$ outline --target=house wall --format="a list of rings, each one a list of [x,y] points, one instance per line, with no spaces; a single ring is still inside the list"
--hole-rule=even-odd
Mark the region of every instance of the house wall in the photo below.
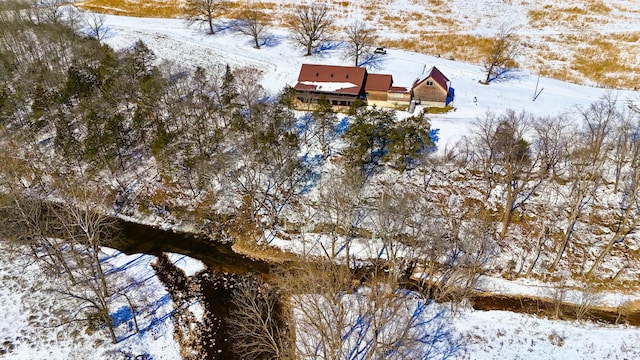
[[[426,101],[421,101],[420,104],[421,105],[424,107],[435,107],[442,108],[446,107],[446,102]]]
[[[359,97],[352,95],[348,94],[330,93],[310,92],[302,91],[296,91],[296,101],[303,103],[309,103],[316,104],[322,96],[325,96],[328,101],[333,105],[350,106],[351,102],[355,101]]]
[[[348,110],[352,102],[359,98],[356,96],[347,94],[331,93],[326,93],[303,91],[296,91],[295,108],[302,111],[311,111],[315,109],[320,98],[324,95],[334,110],[341,112]]]
[[[368,90],[367,93],[367,100],[370,101],[387,101],[388,97],[387,95],[387,91],[372,90]]]
[[[414,99],[423,102],[431,102],[442,103],[442,107],[446,104],[447,92],[436,83],[432,78],[428,78],[413,89]],[[427,86],[427,82],[431,81],[434,84],[430,86]]]
[[[390,102],[397,103],[407,103],[407,104],[412,100],[412,96],[411,93],[407,93],[389,92],[387,96],[387,100]]]
[[[368,105],[372,106],[374,105],[378,107],[387,108],[408,108],[412,99],[410,93],[393,93],[391,92],[387,94],[386,101],[378,100],[371,100],[370,97],[367,101]]]

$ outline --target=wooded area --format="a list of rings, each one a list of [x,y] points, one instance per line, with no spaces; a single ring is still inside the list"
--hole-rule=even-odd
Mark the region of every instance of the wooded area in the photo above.
[[[102,323],[109,324],[108,298],[122,294],[109,285],[97,255],[109,228],[109,216],[123,214],[136,218],[155,217],[174,224],[186,224],[217,241],[238,241],[262,247],[278,236],[296,241],[316,241],[323,253],[313,254],[313,261],[275,290],[266,286],[257,295],[251,287],[240,287],[238,308],[262,314],[275,311],[270,301],[284,301],[293,307],[284,309],[303,326],[297,335],[316,342],[298,344],[295,353],[304,358],[346,358],[349,348],[343,332],[362,336],[349,343],[370,344],[363,350],[388,358],[405,358],[432,339],[421,339],[416,329],[425,325],[419,317],[390,330],[389,309],[400,312],[410,294],[396,292],[409,275],[417,273],[426,300],[463,301],[479,276],[488,271],[506,276],[574,277],[603,284],[632,279],[639,273],[636,231],[640,222],[639,129],[637,106],[608,96],[574,112],[541,119],[524,112],[487,113],[478,119],[471,135],[450,149],[437,149],[437,129],[431,129],[427,113],[400,119],[395,111],[353,106],[348,114],[335,114],[327,102],[311,113],[299,114],[290,109],[292,92],[287,88],[275,97],[260,87],[260,74],[254,69],[222,67],[212,71],[156,61],[153,52],[141,41],[120,52],[101,43],[98,17],[86,20],[97,29],[89,36],[78,31],[81,17],[57,14],[58,8],[32,8],[20,1],[3,3],[0,19],[0,146],[3,237],[30,248],[34,257],[48,263],[55,274],[69,277],[59,292],[88,302]],[[237,326],[271,335],[272,339],[255,342],[279,358],[291,356],[291,332],[277,332],[271,323],[246,323],[256,316],[240,312]],[[359,266],[350,249],[367,242],[378,256],[369,260],[376,270],[365,281],[344,273],[344,265]],[[441,348],[427,350],[445,353],[456,348],[443,335]],[[367,328],[345,330],[353,319],[366,319]],[[403,334],[403,342],[390,334]],[[436,327],[435,336],[447,331]],[[337,295],[346,290],[352,297]]]

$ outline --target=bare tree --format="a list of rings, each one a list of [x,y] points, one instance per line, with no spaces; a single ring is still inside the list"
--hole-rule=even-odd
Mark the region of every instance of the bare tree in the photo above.
[[[533,124],[533,128],[535,132],[535,139],[532,145],[534,151],[540,159],[540,176],[553,178],[559,176],[562,171],[567,160],[567,152],[570,141],[570,131],[571,121],[567,116],[556,116],[539,118]]]
[[[64,194],[62,202],[39,201],[19,193],[12,193],[12,205],[8,213],[3,214],[3,226],[11,227],[18,226],[23,230],[17,236],[18,241],[31,249],[34,259],[43,263],[56,280],[51,282],[46,290],[61,298],[60,304],[67,304],[66,300],[79,303],[79,308],[67,311],[74,314],[68,321],[92,322],[97,320],[101,326],[107,329],[113,344],[118,341],[110,314],[111,299],[115,291],[111,284],[101,257],[101,246],[113,229],[113,220],[95,208],[100,200],[93,191],[76,188],[72,192]]]
[[[423,358],[444,359],[454,354],[460,349],[458,340],[450,333],[446,311],[432,311],[428,300],[416,293],[400,289],[393,277],[383,271],[372,270],[368,280],[360,284],[353,279],[348,268],[329,261],[303,264],[290,276],[284,278],[282,285],[289,297],[295,326],[296,341],[295,346],[297,359],[419,359]]]
[[[354,66],[360,66],[362,61],[367,55],[371,55],[371,50],[375,40],[374,32],[372,28],[368,27],[366,23],[358,20],[354,22],[349,26],[347,27],[346,34],[348,42],[345,53],[346,57],[354,60]]]
[[[219,0],[187,0],[186,2],[185,13],[189,24],[199,23],[207,26],[209,34],[214,34],[215,30],[214,21],[218,16],[222,2]]]
[[[229,137],[229,142],[234,142],[234,146],[241,161],[228,173],[229,182],[235,187],[235,193],[248,208],[250,218],[256,221],[256,225],[265,226],[271,229],[279,223],[280,215],[293,201],[301,192],[310,179],[308,166],[299,157],[299,140],[294,133],[295,118],[292,113],[279,104],[257,104],[251,110],[246,112],[251,114],[251,119],[243,118],[243,126],[238,128],[237,138]],[[272,145],[278,142],[278,146]]]
[[[483,83],[488,84],[492,81],[501,77],[511,68],[516,65],[515,58],[520,50],[520,44],[514,28],[502,27],[499,31],[484,59],[484,69],[486,72],[486,77]]]
[[[246,4],[247,7],[241,11],[237,19],[239,22],[236,27],[236,30],[241,33],[250,36],[253,40],[255,49],[260,49],[262,37],[265,35],[266,30],[270,23],[270,17],[262,10],[256,8],[256,3],[251,4]]]
[[[540,173],[539,158],[533,154],[529,142],[523,137],[531,129],[532,117],[524,112],[518,113],[509,109],[504,115],[498,117],[489,113],[475,125],[476,144],[482,171],[487,181],[487,198],[496,185],[502,185],[504,189],[503,195],[504,201],[501,236],[504,237],[511,222],[514,211],[522,207],[525,202],[535,193],[544,180],[545,172]]]
[[[615,146],[623,146],[629,149],[629,154],[630,162],[626,164],[621,172],[620,178],[621,186],[616,183],[615,188],[620,191],[616,194],[618,207],[613,213],[612,218],[613,222],[611,226],[613,234],[609,238],[605,245],[598,254],[592,265],[586,274],[586,277],[591,277],[594,272],[616,244],[623,242],[627,236],[636,230],[640,224],[640,139],[638,139],[638,123],[633,126],[629,127],[629,121],[625,120],[619,123],[617,127],[621,127],[630,133],[623,137],[627,143],[626,145],[617,144],[621,139],[617,139]],[[618,177],[618,171],[616,171],[616,180]],[[619,129],[616,133],[621,134]]]
[[[588,109],[579,111],[583,125],[582,129],[576,131],[569,151],[570,161],[567,168],[568,191],[563,213],[567,220],[567,224],[560,247],[552,264],[549,268],[550,273],[555,271],[567,247],[571,242],[577,224],[588,205],[594,201],[598,191],[604,184],[604,173],[607,161],[607,155],[611,149],[610,137],[612,124],[618,115],[614,98],[606,97],[601,100],[590,105]]]
[[[287,325],[287,314],[281,301],[280,292],[277,288],[253,278],[245,278],[236,285],[233,295],[233,307],[227,320],[230,330],[230,335],[233,340],[232,344],[238,355],[245,359],[293,359],[290,329]]]
[[[50,22],[48,23],[58,24],[64,21],[65,14],[65,10],[64,5],[67,3],[63,0],[40,0],[42,1],[37,1],[37,5],[33,6],[30,11],[32,11],[35,18],[38,22]]]
[[[324,252],[328,259],[335,260],[343,256],[348,265],[351,261],[351,243],[356,236],[368,212],[363,195],[365,180],[360,173],[347,171],[343,174],[329,178],[320,184],[319,198],[317,202],[317,216],[324,234],[329,237],[329,244],[322,245]]]
[[[374,232],[374,237],[381,240],[381,249],[375,251],[388,268],[391,274],[398,278],[402,277],[409,263],[415,263],[416,259],[422,255],[430,238],[440,238],[441,233],[435,235],[440,227],[435,225],[432,220],[435,216],[433,208],[426,203],[420,190],[410,185],[405,185],[400,188],[388,186],[383,188],[371,211],[371,221]]]
[[[106,38],[110,36],[111,30],[105,23],[105,19],[106,19],[104,14],[91,13],[87,13],[84,17],[84,25],[87,31],[88,35],[94,38],[100,43]]]
[[[313,127],[315,136],[320,145],[324,157],[328,156],[329,151],[330,137],[334,123],[336,122],[336,114],[329,101],[323,93],[319,98],[317,105],[313,110],[311,118],[314,122]],[[306,140],[306,133],[305,138]]]
[[[291,36],[294,41],[305,48],[306,52],[305,56],[310,56],[315,48],[329,39],[331,28],[332,30],[333,19],[329,13],[329,9],[326,5],[316,4],[310,5],[302,5],[297,7],[291,19],[290,24]]]

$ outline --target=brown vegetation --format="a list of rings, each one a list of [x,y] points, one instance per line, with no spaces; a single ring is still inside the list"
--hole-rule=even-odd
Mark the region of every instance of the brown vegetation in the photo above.
[[[598,27],[614,21],[610,16],[613,9],[623,12],[622,18],[634,13],[632,9],[621,9],[600,1],[575,1],[568,5],[556,4],[537,5],[531,3],[527,14],[531,31],[560,30],[556,35],[540,35],[544,42],[529,48],[522,65],[541,75],[576,83],[586,83],[609,88],[636,88],[640,77],[640,67],[633,48],[640,37],[638,32],[600,33]],[[359,7],[364,13],[364,21],[375,25],[379,33],[393,32],[405,34],[402,38],[380,38],[379,44],[386,47],[397,48],[468,62],[480,63],[492,43],[492,39],[469,34],[463,19],[456,19],[454,10],[441,0],[428,1],[429,11],[419,12],[412,8],[391,13],[386,10],[386,1],[371,1]],[[120,15],[152,17],[184,17],[184,8],[179,0],[158,0],[151,2],[139,0],[89,0],[75,4],[82,9]],[[274,17],[274,26],[286,26],[295,9],[292,4],[261,3],[262,8],[270,12],[280,12],[283,16]],[[335,15],[342,17],[358,4],[354,1],[335,0],[330,3],[337,10]],[[221,8],[220,17],[235,17],[243,3],[227,1]],[[591,56],[595,53],[600,54],[593,62]]]

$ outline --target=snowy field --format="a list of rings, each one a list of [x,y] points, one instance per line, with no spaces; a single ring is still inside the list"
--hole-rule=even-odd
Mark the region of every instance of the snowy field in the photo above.
[[[488,86],[479,83],[486,75],[481,66],[453,61],[447,59],[393,49],[387,49],[387,55],[381,57],[374,68],[367,69],[373,73],[392,74],[394,86],[409,86],[426,71],[435,66],[449,78],[456,95],[453,105],[456,110],[440,115],[431,115],[432,127],[440,129],[439,149],[450,148],[467,132],[469,124],[488,112],[500,113],[507,109],[522,110],[541,117],[561,114],[592,103],[611,91],[606,89],[576,85],[547,78],[539,78],[525,70],[513,72],[507,80],[495,82]],[[106,43],[117,49],[130,47],[141,38],[158,58],[183,66],[192,67],[198,66],[212,70],[221,65],[229,64],[232,68],[249,67],[261,71],[263,87],[273,94],[277,94],[287,85],[295,85],[301,65],[307,63],[352,66],[351,62],[345,59],[339,46],[335,49],[323,51],[310,57],[302,56],[304,52],[288,40],[286,31],[281,29],[270,29],[270,41],[260,49],[254,49],[250,38],[224,29],[214,36],[208,35],[198,28],[188,28],[184,21],[176,19],[149,19],[107,16],[106,21],[109,31]],[[638,91],[614,91],[619,101],[640,101]],[[533,101],[536,88],[542,93]]]
[[[155,257],[146,255],[126,255],[110,249],[105,249],[104,258],[108,265],[137,281],[136,299],[144,299],[137,315],[141,333],[135,335],[131,330],[131,318],[123,315],[123,310],[111,314],[122,323],[116,328],[121,342],[114,345],[110,343],[105,330],[90,332],[78,323],[60,325],[57,317],[62,309],[56,302],[60,300],[45,290],[47,278],[42,276],[42,269],[36,264],[26,264],[3,246],[0,250],[0,255],[4,260],[0,265],[0,279],[4,291],[0,292],[0,308],[4,310],[0,316],[0,358],[29,360],[34,359],[62,360],[73,359],[131,359],[142,354],[146,360],[180,359],[180,350],[173,336],[173,324],[169,316],[173,310],[173,304],[149,264]],[[453,359],[640,359],[640,330],[633,327],[607,325],[542,319],[532,316],[500,311],[478,311],[463,309],[452,319],[453,336],[460,337],[466,345]],[[204,267],[200,262],[177,254],[170,254],[171,260],[188,274],[192,275]]]
[[[576,85],[546,78],[540,78],[525,71],[515,72],[507,81],[495,82],[488,86],[478,83],[485,76],[481,66],[388,48],[388,53],[370,72],[392,74],[395,86],[410,86],[415,79],[432,66],[436,66],[449,78],[456,93],[454,104],[455,110],[445,114],[431,116],[432,127],[440,129],[440,149],[452,146],[466,134],[471,123],[488,111],[499,113],[507,109],[524,110],[538,116],[557,115],[588,105],[607,94],[607,90]],[[275,95],[287,85],[294,85],[302,63],[341,65],[351,65],[349,61],[343,59],[339,48],[304,57],[302,50],[290,43],[284,30],[272,29],[270,44],[259,50],[253,48],[249,38],[226,31],[210,36],[195,28],[187,28],[183,21],[164,19],[142,19],[110,16],[106,19],[112,35],[105,41],[115,48],[126,48],[141,38],[160,59],[191,67],[196,66],[212,69],[219,65],[228,64],[232,67],[250,67],[262,71],[261,85]],[[478,359],[629,359],[640,357],[640,330],[632,327],[599,325],[541,319],[532,316],[496,311],[489,312],[466,310],[456,317],[454,324],[457,333],[467,339],[468,348],[459,358]],[[514,283],[499,279],[485,278],[482,283],[483,288],[500,292],[552,297],[552,291],[539,283]],[[615,294],[603,294],[597,299],[601,305],[618,306],[627,301],[637,300],[638,296],[626,296]],[[621,101],[640,101],[639,92],[619,91],[613,94]],[[567,299],[580,298],[580,291],[567,293]],[[532,101],[536,87],[543,90],[536,100]]]
[[[0,359],[119,359],[146,354],[148,359],[180,359],[179,347],[173,338],[173,325],[168,315],[175,309],[166,292],[149,265],[155,257],[143,255],[125,255],[105,248],[105,261],[137,281],[146,300],[139,316],[141,334],[135,335],[129,330],[130,320],[125,317],[117,329],[122,340],[117,345],[111,345],[105,331],[90,333],[77,324],[59,326],[53,315],[59,310],[55,299],[44,290],[42,271],[36,264],[26,264],[9,253],[7,249],[0,248],[0,255],[4,260],[0,265],[0,278],[4,291],[0,292],[0,307],[4,310],[0,316]],[[388,53],[371,72],[392,74],[396,86],[408,86],[426,70],[435,65],[449,78],[456,93],[455,110],[445,114],[432,116],[432,127],[440,129],[440,148],[450,147],[468,132],[468,125],[488,111],[499,113],[509,108],[530,112],[538,116],[561,114],[579,106],[586,106],[608,92],[604,89],[574,85],[532,75],[525,70],[515,73],[508,80],[487,86],[477,83],[484,75],[481,66],[451,61],[446,59],[392,49],[388,49]],[[127,48],[142,39],[158,58],[191,68],[197,66],[212,69],[218,65],[228,64],[232,67],[252,67],[262,72],[262,85],[274,95],[286,85],[295,83],[301,63],[350,65],[342,56],[339,49],[330,50],[308,57],[290,43],[284,30],[274,29],[269,44],[259,50],[253,49],[249,38],[224,31],[211,37],[196,29],[187,27],[183,21],[166,19],[148,19],[107,16],[109,35],[104,41],[117,49]],[[463,359],[640,359],[640,328],[550,320],[508,312],[462,310],[453,322],[454,331],[465,339],[468,348],[457,357]],[[486,289],[509,293],[539,295],[545,291],[542,284],[506,282],[502,279],[485,279]],[[189,274],[194,274],[203,265],[180,255],[172,255],[170,259]],[[633,296],[623,298],[612,295],[601,299],[603,304],[618,306],[622,302],[638,299]],[[620,91],[615,93],[619,100],[640,101],[638,92]],[[538,89],[545,88],[536,101],[532,101],[537,82]]]

